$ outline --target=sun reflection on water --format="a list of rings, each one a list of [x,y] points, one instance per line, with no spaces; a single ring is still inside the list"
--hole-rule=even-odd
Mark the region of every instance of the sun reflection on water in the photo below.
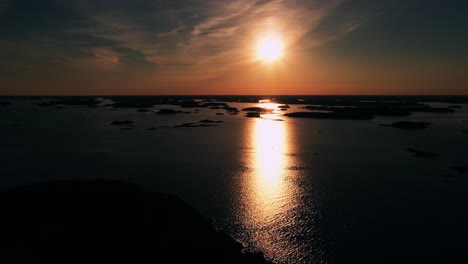
[[[288,167],[293,166],[294,162],[288,154],[292,149],[291,142],[288,133],[288,123],[280,121],[280,112],[275,104],[268,102],[262,102],[257,106],[273,110],[253,120],[246,136],[249,140],[249,154],[245,158],[245,162],[251,170],[244,175],[243,182],[244,193],[243,198],[244,210],[241,217],[244,226],[250,230],[250,239],[255,244],[254,246],[266,254],[272,256],[284,256],[294,251],[290,240],[288,227],[294,227],[296,219],[294,210],[298,204],[295,197],[295,187],[291,179],[294,172],[288,170]]]
[[[266,101],[259,104],[260,107],[273,110],[272,112],[262,115],[262,118],[256,120],[252,134],[253,142],[254,154],[252,158],[254,171],[253,179],[254,192],[255,190],[256,203],[261,205],[259,208],[266,214],[270,215],[275,213],[271,207],[274,206],[274,201],[285,197],[284,175],[285,159],[285,155],[287,150],[286,129],[286,123],[275,121],[279,116],[277,110],[277,104]]]
[[[254,166],[256,193],[258,197],[264,205],[264,208],[268,208],[268,200],[281,197],[281,192],[283,192],[283,175],[285,144],[285,130],[283,122],[277,122],[266,119],[258,119],[255,125],[255,130],[254,139],[255,145]]]
[[[257,106],[267,110],[263,111],[258,118],[253,118],[246,120],[245,132],[242,136],[243,144],[240,161],[241,165],[235,176],[236,191],[233,211],[235,215],[235,228],[241,229],[234,232],[236,238],[247,244],[250,249],[263,252],[267,258],[277,263],[319,263],[326,258],[324,243],[320,236],[320,228],[316,226],[319,215],[319,193],[312,189],[311,175],[301,155],[301,150],[295,139],[294,130],[297,125],[292,121],[282,117],[283,111],[275,103],[268,101],[261,101]]]

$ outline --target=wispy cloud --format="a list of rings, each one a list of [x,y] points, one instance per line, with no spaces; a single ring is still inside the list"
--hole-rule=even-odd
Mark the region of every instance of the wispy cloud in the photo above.
[[[11,30],[11,34],[16,41],[30,42],[38,54],[47,54],[51,57],[40,57],[39,61],[55,64],[57,68],[79,70],[121,72],[138,75],[146,74],[147,78],[158,79],[181,78],[198,82],[215,79],[239,70],[251,67],[255,59],[254,53],[255,45],[262,36],[269,34],[276,34],[282,37],[288,53],[302,52],[341,37],[360,27],[381,11],[378,6],[360,13],[361,7],[357,5],[350,5],[352,10],[347,10],[347,16],[341,16],[339,10],[351,2],[343,0],[312,1],[260,0],[224,1],[180,0],[142,1],[107,0],[95,1],[88,0],[74,1],[46,0],[43,5],[52,4],[60,7],[57,12],[74,14],[61,17],[61,23],[43,21],[38,25],[28,25],[30,32],[26,35],[15,37],[18,33]],[[0,0],[0,14],[7,9],[9,1]],[[15,12],[19,12],[28,5],[15,5]],[[47,14],[42,14],[38,19],[48,20]],[[63,23],[66,27],[57,25]]]
[[[329,15],[342,1],[328,1],[322,4],[318,4],[308,6],[292,4],[288,1],[244,1],[231,5],[220,3],[212,8],[205,18],[194,25],[190,36],[180,44],[187,57],[192,58],[192,70],[197,76],[204,75],[210,78],[217,77],[235,70],[247,67],[253,62],[255,45],[264,35],[275,33],[281,37],[289,49],[294,49],[301,38],[318,27],[321,20]]]
[[[95,48],[86,50],[82,53],[89,55],[78,58],[74,57],[63,57],[63,65],[75,68],[82,71],[123,71],[124,69],[120,59],[126,54],[116,52],[111,48]]]

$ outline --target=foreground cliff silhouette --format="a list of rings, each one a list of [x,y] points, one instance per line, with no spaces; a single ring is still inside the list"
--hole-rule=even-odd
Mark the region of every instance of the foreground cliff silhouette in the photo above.
[[[264,263],[263,254],[241,253],[243,246],[226,235],[214,230],[211,223],[177,197],[170,195],[147,191],[134,184],[116,181],[100,180],[76,180],[72,181],[62,181],[17,188],[3,193],[1,197],[2,216],[0,222],[1,263],[177,263]]]

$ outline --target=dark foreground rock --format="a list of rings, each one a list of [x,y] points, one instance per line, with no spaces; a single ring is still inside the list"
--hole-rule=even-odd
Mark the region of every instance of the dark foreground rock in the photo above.
[[[171,195],[147,191],[136,185],[119,181],[99,180],[75,180],[73,181],[62,181],[17,188],[3,193],[0,200],[2,211],[0,222],[0,257],[3,263],[265,263],[262,254],[241,253],[243,246],[224,234],[214,230],[210,222],[181,200]]]
[[[415,157],[430,158],[438,157],[439,155],[439,154],[428,152],[418,150],[409,148],[409,149],[404,150],[411,153],[413,153],[414,158]]]

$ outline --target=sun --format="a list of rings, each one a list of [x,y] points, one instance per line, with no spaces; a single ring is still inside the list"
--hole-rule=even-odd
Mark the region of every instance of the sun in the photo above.
[[[282,57],[283,51],[283,45],[281,41],[278,37],[268,37],[259,41],[257,48],[257,58],[266,62],[273,62],[277,60]]]

